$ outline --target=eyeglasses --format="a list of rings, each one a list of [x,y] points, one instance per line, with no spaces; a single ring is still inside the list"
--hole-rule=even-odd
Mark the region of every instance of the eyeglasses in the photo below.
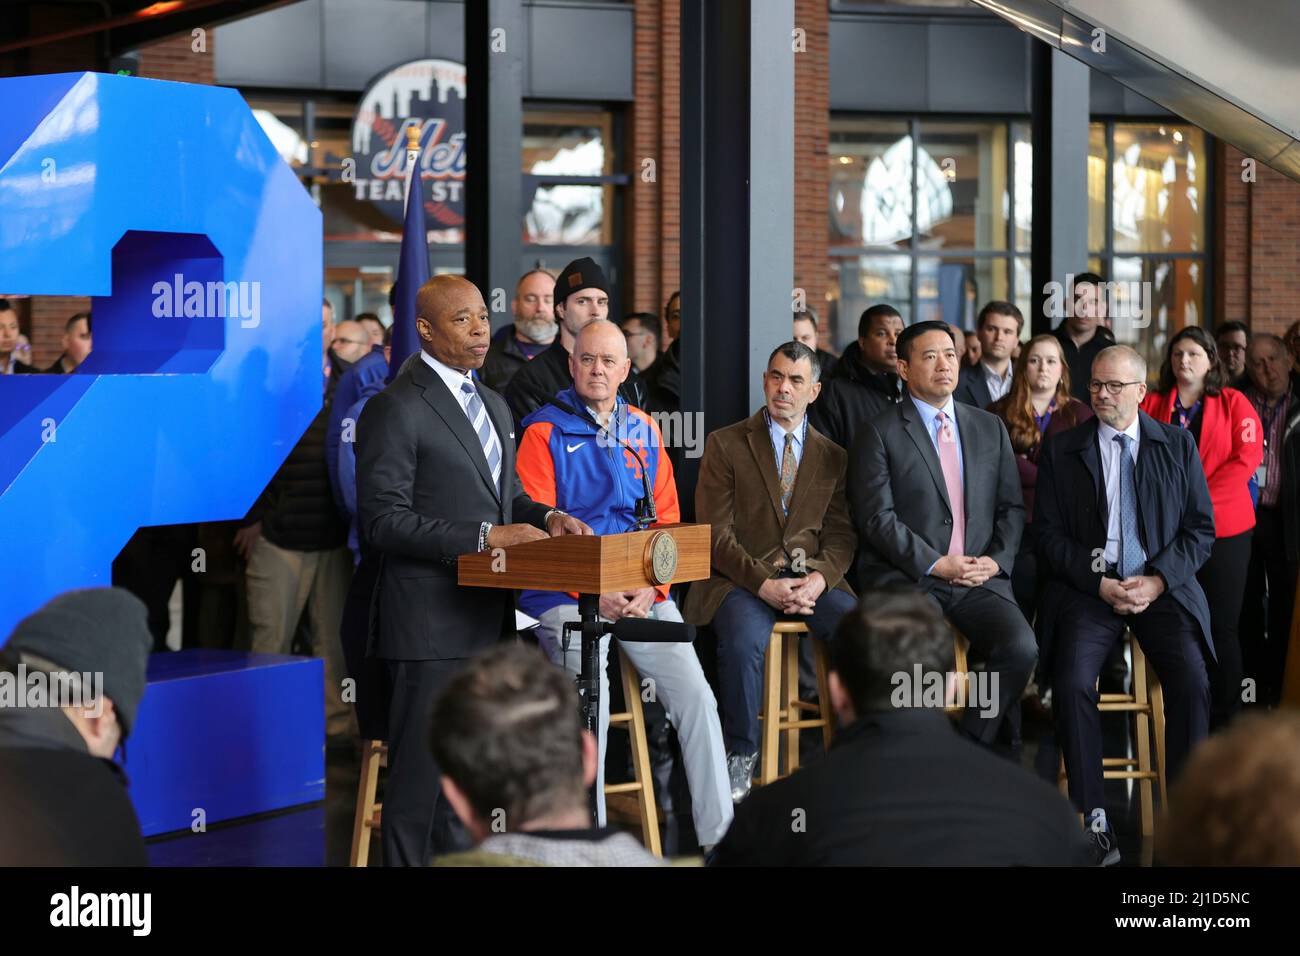
[[[1088,390],[1093,393],[1098,393],[1104,388],[1109,395],[1114,396],[1119,395],[1125,386],[1143,384],[1137,381],[1129,382],[1110,381],[1104,382],[1097,380],[1093,380],[1088,383]]]

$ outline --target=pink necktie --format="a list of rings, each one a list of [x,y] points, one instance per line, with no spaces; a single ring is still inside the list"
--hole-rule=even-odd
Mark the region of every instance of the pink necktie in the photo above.
[[[964,555],[964,498],[956,440],[952,425],[945,413],[939,412],[937,419],[940,424],[938,445],[940,462],[953,515],[953,527],[947,553],[951,555]]]

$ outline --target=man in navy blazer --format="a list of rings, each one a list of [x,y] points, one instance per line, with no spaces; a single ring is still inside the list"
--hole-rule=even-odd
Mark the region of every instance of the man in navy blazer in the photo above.
[[[944,323],[931,321],[909,326],[899,338],[896,347],[899,372],[908,389],[907,397],[858,428],[849,459],[848,496],[859,542],[858,585],[863,588],[905,585],[928,595],[971,644],[972,656],[984,661],[993,706],[968,706],[962,722],[967,735],[992,746],[1005,719],[1013,748],[1018,730],[1014,713],[1037,659],[1034,636],[1013,598],[1010,575],[1024,526],[1024,506],[1017,468],[1006,429],[996,416],[953,400],[960,358]]]
[[[1210,553],[1215,535],[1212,505],[1197,446],[1190,432],[1160,423],[1138,410],[1146,391],[1146,363],[1133,349],[1114,345],[1097,354],[1088,386],[1097,418],[1050,438],[1040,455],[1034,522],[1048,579],[1040,611],[1042,672],[1052,681],[1055,714],[1073,803],[1085,818],[1098,863],[1109,866],[1120,859],[1105,818],[1101,741],[1096,682],[1108,652],[1129,626],[1160,678],[1165,692],[1167,777],[1175,777],[1195,744],[1208,734],[1210,694],[1205,657],[1214,655],[1207,601],[1195,575]]]

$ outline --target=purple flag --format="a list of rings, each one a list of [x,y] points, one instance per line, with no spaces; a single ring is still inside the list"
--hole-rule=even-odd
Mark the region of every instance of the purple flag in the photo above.
[[[415,324],[417,291],[430,278],[428,248],[422,185],[418,161],[410,164],[413,175],[409,173],[403,232],[394,296],[390,362],[387,381],[391,382],[406,359],[420,349],[420,341]]]

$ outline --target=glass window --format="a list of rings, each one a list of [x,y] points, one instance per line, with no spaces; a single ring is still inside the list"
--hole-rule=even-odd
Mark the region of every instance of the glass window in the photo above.
[[[859,319],[863,311],[872,304],[886,302],[896,306],[906,325],[911,323],[911,257],[899,255],[836,257],[831,262],[831,291],[827,319],[832,332],[832,347],[842,349],[856,339]]]
[[[921,244],[928,250],[943,248],[974,249],[1005,249],[1007,240],[1007,199],[1008,189],[1007,126],[1001,123],[923,123],[917,157],[917,225]]]
[[[525,195],[524,239],[531,244],[582,245],[608,244],[612,242],[613,224],[606,211],[611,207],[613,185],[597,183],[548,182],[548,178],[593,177],[609,176],[613,170],[613,157],[606,145],[609,138],[609,113],[525,112],[522,159],[526,190],[532,189],[532,196]]]
[[[897,308],[907,321],[938,317],[970,329],[981,305],[992,299],[1013,299],[1027,315],[1030,298],[1029,251],[1032,235],[1032,150],[1029,124],[1023,120],[941,120],[832,116],[830,125],[829,168],[830,323],[833,343],[842,345],[856,337],[856,321],[864,307],[883,301]]]
[[[1205,320],[1208,268],[1206,221],[1208,171],[1206,134],[1198,128],[1182,122],[1096,122],[1091,126],[1088,175],[1090,268],[1115,283],[1116,310],[1111,325],[1118,341],[1131,345],[1145,356],[1153,382],[1171,335],[1186,325],[1201,325]]]
[[[906,248],[912,235],[912,178],[913,144],[906,122],[853,119],[833,122],[830,134],[829,176],[830,190],[829,242],[831,246],[843,245]]]
[[[1115,251],[1129,252],[1204,251],[1204,224],[1203,199],[1205,175],[1204,132],[1194,127],[1116,124],[1114,128],[1112,178],[1113,200],[1113,238]]]

